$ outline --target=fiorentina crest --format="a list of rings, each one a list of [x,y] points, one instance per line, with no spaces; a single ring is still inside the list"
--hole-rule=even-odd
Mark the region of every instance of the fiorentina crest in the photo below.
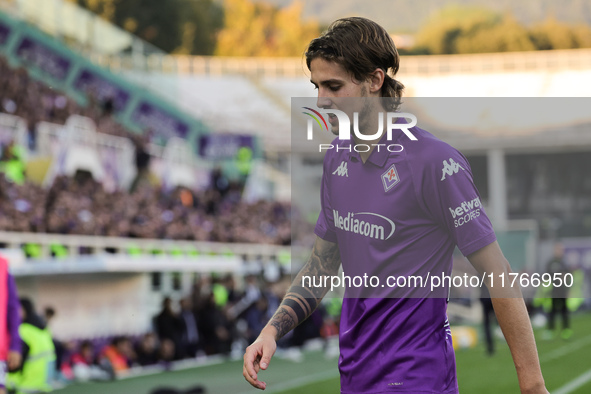
[[[381,177],[385,192],[387,192],[398,183],[400,182],[400,179],[395,166],[394,163],[387,171],[383,173]]]

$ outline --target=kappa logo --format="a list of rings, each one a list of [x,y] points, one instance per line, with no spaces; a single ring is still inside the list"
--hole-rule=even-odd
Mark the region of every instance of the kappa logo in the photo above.
[[[458,173],[460,169],[465,170],[460,164],[456,162],[451,158],[450,157],[449,162],[449,163],[445,160],[443,161],[442,176],[441,181],[445,180],[446,179],[446,175],[452,176],[454,174]]]
[[[343,161],[342,161],[338,168],[332,173],[333,175],[349,177],[348,176],[347,162]]]
[[[383,173],[381,177],[385,192],[387,192],[393,187],[400,182],[400,178],[397,172],[397,170],[394,164],[387,170],[387,171]]]

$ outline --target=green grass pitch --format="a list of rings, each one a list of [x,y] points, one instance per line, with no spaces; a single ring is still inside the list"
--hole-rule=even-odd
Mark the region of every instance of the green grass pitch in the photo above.
[[[55,392],[59,394],[148,394],[155,388],[164,386],[185,389],[198,384],[203,385],[209,394],[244,394],[262,392],[250,387],[242,378],[242,361],[236,360],[217,364],[106,383],[92,383],[73,385]],[[573,316],[572,323],[574,334],[568,342],[561,339],[541,340],[541,331],[536,331],[536,335],[542,368],[548,389],[553,393],[574,393],[578,394],[591,393],[591,314],[580,314]],[[267,382],[268,387],[263,393],[288,394],[304,393],[309,394],[326,394],[339,392],[339,382],[336,358],[326,359],[321,351],[312,351],[304,353],[303,361],[297,362],[276,358],[272,360],[269,370],[261,373],[261,379]],[[472,349],[460,349],[456,351],[458,378],[461,393],[518,393],[518,387],[516,375],[507,345],[501,340],[497,340],[497,353],[491,357],[486,356],[482,343]]]

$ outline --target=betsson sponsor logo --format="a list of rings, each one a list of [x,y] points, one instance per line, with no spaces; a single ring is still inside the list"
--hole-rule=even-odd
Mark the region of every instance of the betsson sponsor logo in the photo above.
[[[480,211],[482,207],[480,199],[478,197],[472,200],[463,202],[453,210],[450,206],[449,209],[454,220],[454,224],[456,228],[480,216]]]
[[[333,212],[335,227],[345,231],[380,240],[386,240],[391,237],[395,230],[395,225],[393,221],[386,217],[375,213],[365,212],[354,213],[348,212],[346,217],[341,216],[337,210],[333,210]],[[373,223],[368,221],[372,217],[377,219],[372,220],[382,224]],[[363,218],[360,221],[359,217]]]

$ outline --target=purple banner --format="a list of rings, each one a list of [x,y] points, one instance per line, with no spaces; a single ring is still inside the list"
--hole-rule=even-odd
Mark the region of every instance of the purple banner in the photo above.
[[[5,45],[8,40],[11,30],[9,26],[5,25],[4,25],[0,23],[0,46],[1,46]]]
[[[253,137],[249,135],[229,134],[211,134],[209,135],[201,136],[199,140],[199,153],[203,158],[217,160],[231,159],[236,157],[238,150],[242,147],[248,147],[254,151],[254,141]]]
[[[173,137],[186,138],[189,132],[189,125],[176,117],[148,102],[142,100],[133,113],[132,120],[140,126],[145,131],[150,130],[157,136],[167,139]]]
[[[568,240],[564,242],[564,260],[571,270],[581,268],[591,273],[591,241],[584,239],[579,240],[574,240],[570,241]]]
[[[123,111],[128,103],[130,98],[130,94],[116,85],[116,84],[88,69],[83,69],[74,82],[74,88],[82,93],[86,95],[92,95],[100,102],[104,102],[111,99],[117,111]]]
[[[18,46],[16,52],[16,56],[24,62],[25,62],[36,67],[53,78],[60,81],[65,81],[71,66],[71,62],[56,51],[47,46],[28,37],[24,37]]]

